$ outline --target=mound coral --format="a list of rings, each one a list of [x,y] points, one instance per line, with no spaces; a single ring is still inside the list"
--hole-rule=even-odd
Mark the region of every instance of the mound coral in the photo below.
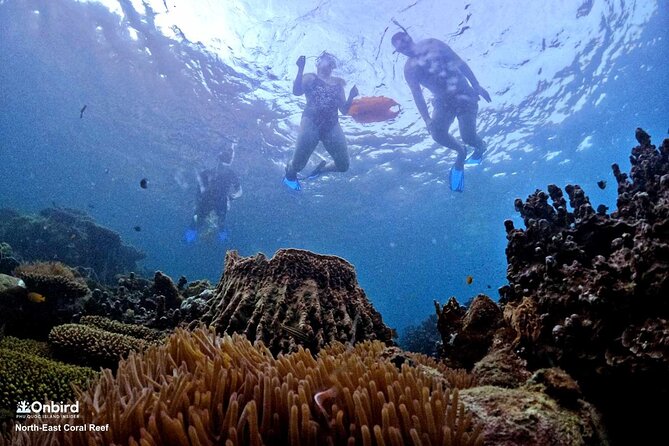
[[[120,358],[125,357],[132,351],[142,351],[149,345],[145,340],[122,334],[109,332],[93,326],[77,324],[65,324],[53,328],[49,335],[49,342],[55,356],[69,362],[85,364],[90,366],[115,368]]]
[[[15,432],[15,445],[46,444],[214,445],[351,445],[481,445],[480,427],[474,426],[458,401],[458,390],[444,387],[443,380],[428,377],[417,369],[406,364],[399,368],[380,357],[386,345],[378,341],[361,343],[354,348],[338,344],[323,350],[317,358],[304,349],[276,358],[262,344],[254,345],[240,335],[217,337],[214,332],[199,328],[194,333],[179,329],[162,345],[153,347],[141,354],[134,354],[120,363],[116,377],[107,369],[92,389],[76,395],[81,407],[79,423],[110,424],[109,430],[104,432]]]
[[[208,310],[202,319],[205,323],[214,325],[220,334],[240,333],[252,340],[261,341],[274,353],[296,351],[299,344],[316,351],[332,341],[347,342],[354,336],[358,339],[379,340],[392,345],[392,334],[390,329],[384,325],[380,314],[375,310],[358,284],[353,266],[339,257],[316,254],[305,250],[281,249],[269,260],[262,254],[242,259],[234,250],[227,253],[224,273],[213,298],[208,302]]]
[[[14,270],[14,274],[24,280],[26,285],[29,290],[37,292],[46,296],[50,299],[73,299],[86,295],[89,290],[82,278],[77,277],[72,269],[66,265],[60,262],[35,262],[20,265]]]

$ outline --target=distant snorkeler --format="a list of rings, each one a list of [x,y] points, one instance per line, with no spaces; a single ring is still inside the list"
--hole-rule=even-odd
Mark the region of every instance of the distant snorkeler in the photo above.
[[[232,200],[238,199],[242,194],[242,189],[240,181],[235,171],[230,167],[234,156],[234,143],[230,149],[220,152],[215,166],[197,173],[197,186],[195,210],[192,221],[185,233],[185,239],[188,244],[196,241],[200,232],[204,228],[216,230],[219,241],[223,242],[229,237],[224,227],[225,220]]]
[[[411,90],[414,100],[430,134],[436,142],[457,152],[457,158],[450,172],[450,186],[452,191],[464,191],[464,168],[466,157],[466,148],[449,133],[449,127],[457,116],[461,136],[464,142],[475,149],[466,164],[480,164],[486,148],[484,141],[477,135],[476,124],[479,96],[490,102],[490,95],[478,82],[468,65],[444,42],[432,38],[415,42],[405,30],[392,35],[391,42],[396,51],[409,57],[404,68],[405,79]],[[422,86],[431,91],[434,97],[434,109],[431,117],[422,90]]]
[[[346,99],[344,88],[345,82],[342,78],[331,76],[332,72],[337,66],[337,59],[331,54],[325,51],[316,60],[317,73],[311,73],[303,74],[306,57],[301,55],[297,60],[298,72],[293,84],[293,94],[306,96],[306,106],[303,112],[295,150],[292,160],[287,163],[283,183],[292,190],[302,190],[297,175],[305,167],[320,140],[334,161],[328,163],[321,161],[308,177],[313,178],[328,172],[346,172],[349,167],[349,156],[345,137],[339,123],[338,110],[343,114],[347,114],[353,100],[359,93],[356,85],[352,87]]]

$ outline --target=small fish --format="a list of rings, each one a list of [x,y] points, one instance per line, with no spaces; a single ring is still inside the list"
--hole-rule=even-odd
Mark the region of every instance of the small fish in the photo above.
[[[605,180],[601,180],[597,182],[598,187],[603,190],[604,189],[606,188],[606,182]]]
[[[148,179],[144,178],[140,181],[140,187],[144,189],[147,189],[148,185]]]
[[[473,282],[473,277],[470,275],[466,277],[466,281],[468,285],[471,285]]]
[[[70,236],[70,240],[74,240],[77,236],[76,233],[72,233]]]
[[[81,108],[80,113],[80,119],[83,118],[83,114],[87,107],[87,105],[85,105]]]
[[[134,230],[137,232],[140,232],[141,231],[141,227],[139,226],[134,226]]]
[[[491,285],[488,284],[487,287],[489,289],[491,289]]]
[[[37,303],[41,303],[45,301],[45,297],[42,295],[38,293],[34,292],[29,292],[27,295],[27,299],[32,302]]]
[[[296,339],[305,343],[308,343],[312,341],[311,337],[301,329],[283,324],[280,324],[280,326],[283,330]]]

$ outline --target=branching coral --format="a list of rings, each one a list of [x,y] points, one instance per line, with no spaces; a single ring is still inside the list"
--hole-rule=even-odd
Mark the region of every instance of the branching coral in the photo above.
[[[76,324],[65,324],[53,328],[49,335],[49,342],[56,356],[65,360],[95,366],[115,368],[120,358],[125,357],[132,351],[142,351],[149,345],[145,340],[121,334],[109,332],[92,326]]]
[[[97,375],[92,369],[65,364],[31,354],[0,347],[0,409],[15,412],[18,401],[42,401],[46,399],[58,401],[66,401],[74,396],[74,390],[72,385],[86,386],[91,379]]]
[[[200,327],[194,333],[179,329],[162,345],[153,347],[141,354],[132,354],[120,364],[115,378],[107,369],[90,390],[81,392],[76,396],[81,406],[81,423],[110,424],[108,432],[61,432],[15,433],[14,443],[18,445],[58,443],[76,445],[100,444],[161,445],[219,444],[232,445],[343,445],[351,444],[376,445],[481,445],[480,427],[474,426],[458,401],[458,390],[444,387],[443,380],[429,377],[417,369],[406,364],[399,368],[379,356],[385,346],[379,342],[366,342],[354,348],[339,344],[322,351],[317,358],[301,347],[294,353],[274,358],[268,349],[259,344],[255,346],[239,335],[220,337]]]
[[[48,343],[34,340],[32,339],[21,339],[11,336],[0,337],[0,349],[9,349],[18,352],[37,356],[45,358],[51,358],[52,356]]]

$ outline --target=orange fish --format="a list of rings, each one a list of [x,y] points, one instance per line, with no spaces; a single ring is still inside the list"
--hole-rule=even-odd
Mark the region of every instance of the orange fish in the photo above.
[[[466,281],[468,285],[471,285],[473,282],[473,277],[470,275],[466,277]]]
[[[29,292],[27,295],[27,299],[32,302],[37,303],[41,303],[45,301],[45,297],[42,295],[38,293],[34,292]]]
[[[389,120],[395,118],[400,112],[398,103],[393,99],[383,96],[374,96],[370,97],[365,97],[357,98],[353,100],[348,113],[356,122],[363,123],[379,122]],[[392,107],[398,106],[396,110]]]

